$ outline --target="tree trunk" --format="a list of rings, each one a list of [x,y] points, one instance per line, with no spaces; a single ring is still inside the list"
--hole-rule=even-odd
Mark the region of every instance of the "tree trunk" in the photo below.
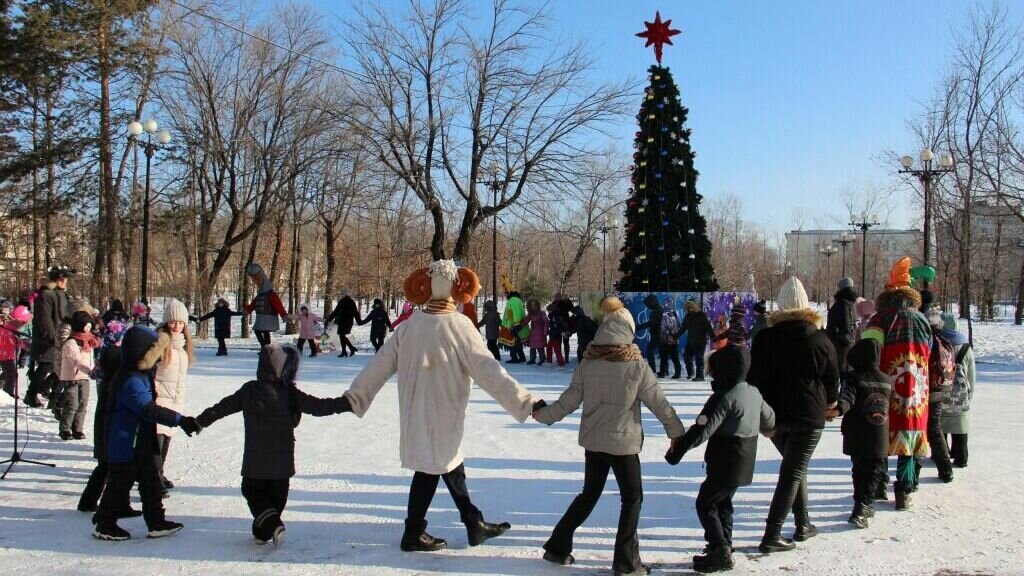
[[[41,266],[42,260],[40,253],[39,230],[37,199],[39,192],[39,186],[38,167],[32,170],[32,193],[33,215],[33,267],[37,277],[41,275],[43,270]],[[33,150],[38,150],[38,98],[34,99],[32,118],[32,136]],[[49,213],[49,205],[44,208],[45,213]],[[47,266],[49,265],[47,256]]]
[[[334,292],[334,287],[336,264],[336,258],[335,251],[337,235],[333,227],[333,224],[325,227],[325,246],[326,266],[324,290],[324,303],[323,316],[326,318],[333,309],[332,297]]]
[[[963,224],[963,233],[962,240],[959,247],[960,257],[959,317],[963,319],[969,319],[972,298],[970,289],[971,285],[971,253],[970,249],[971,235],[971,221],[969,209],[963,209],[961,216]]]
[[[283,231],[285,220],[284,214],[282,210],[282,214],[276,223],[275,230],[275,241],[274,248],[270,265],[269,276],[273,285],[277,286],[279,279],[279,272],[278,267],[283,240],[284,235]],[[255,242],[250,255],[250,262],[255,258]]]
[[[1015,312],[1014,317],[1014,321],[1016,325],[1020,325],[1024,324],[1024,257],[1021,260],[1021,268],[1018,281]]]
[[[430,208],[430,212],[433,222],[433,234],[431,244],[431,253],[434,261],[445,259],[445,248],[444,244],[445,238],[445,226],[443,209],[440,202],[435,201]],[[453,258],[460,259],[465,255],[456,253]]]

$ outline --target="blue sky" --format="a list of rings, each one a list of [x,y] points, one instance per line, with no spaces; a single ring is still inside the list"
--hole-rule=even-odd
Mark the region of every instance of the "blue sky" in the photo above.
[[[730,191],[742,198],[744,215],[775,230],[790,228],[793,208],[804,208],[811,223],[843,215],[837,192],[873,184],[893,184],[896,166],[880,165],[879,154],[888,149],[913,153],[916,146],[905,125],[935,92],[954,50],[953,34],[965,26],[972,3],[952,0],[858,0],[854,1],[732,0],[555,0],[550,3],[553,30],[564,37],[582,39],[592,47],[597,64],[595,79],[610,80],[642,76],[655,57],[635,35],[658,10],[681,31],[666,48],[663,63],[671,68],[680,89],[682,102],[690,109],[691,144],[697,152],[696,166],[702,175],[697,188],[707,198]],[[888,224],[898,228],[914,224],[903,194],[897,197]],[[309,3],[340,18],[351,13],[349,0],[315,0]],[[628,162],[634,124],[631,118],[615,131],[621,134],[624,162]],[[1024,4],[1007,3],[1011,19],[1020,22]],[[406,0],[383,0],[384,5],[406,6]]]

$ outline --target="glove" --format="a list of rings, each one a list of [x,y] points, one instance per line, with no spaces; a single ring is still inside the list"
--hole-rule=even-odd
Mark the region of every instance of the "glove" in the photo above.
[[[681,450],[679,450],[678,445],[682,437],[673,439],[668,450],[665,455],[665,460],[671,465],[677,465],[684,456],[685,452]]]
[[[188,416],[190,417],[183,417],[178,426],[190,437],[201,432],[202,427],[194,417]]]
[[[351,402],[347,396],[342,396],[339,400],[338,413],[352,412]]]
[[[546,401],[542,399],[540,399],[533,404],[532,408],[532,412],[534,413],[543,408],[547,406]]]

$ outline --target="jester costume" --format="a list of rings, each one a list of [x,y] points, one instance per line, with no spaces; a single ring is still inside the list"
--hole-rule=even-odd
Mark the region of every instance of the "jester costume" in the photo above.
[[[880,369],[894,379],[889,411],[889,454],[898,457],[896,490],[898,506],[900,500],[915,489],[917,482],[916,458],[927,456],[930,452],[927,436],[929,393],[928,367],[932,338],[928,321],[918,310],[921,303],[920,293],[911,287],[910,258],[904,258],[894,264],[886,290],[876,298],[877,312],[871,319],[862,337],[877,339],[882,345]]]

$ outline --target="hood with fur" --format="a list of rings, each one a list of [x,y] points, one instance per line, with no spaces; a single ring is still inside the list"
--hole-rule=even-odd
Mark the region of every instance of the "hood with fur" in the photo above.
[[[592,343],[596,345],[630,345],[634,342],[635,330],[635,323],[630,313],[618,298],[608,297],[601,304],[603,318]]]
[[[823,320],[819,314],[815,311],[810,309],[796,309],[794,310],[785,310],[772,313],[768,316],[767,320],[768,326],[774,326],[785,322],[800,321],[811,324],[816,329],[823,327]]]
[[[261,349],[257,369],[257,379],[261,381],[273,382],[288,386],[295,381],[299,365],[300,355],[297,349],[291,346],[284,346],[277,344],[269,344]]]
[[[916,290],[908,286],[904,286],[882,292],[875,300],[875,308],[879,311],[895,308],[912,309],[916,310],[920,308],[922,301],[920,293]]]

